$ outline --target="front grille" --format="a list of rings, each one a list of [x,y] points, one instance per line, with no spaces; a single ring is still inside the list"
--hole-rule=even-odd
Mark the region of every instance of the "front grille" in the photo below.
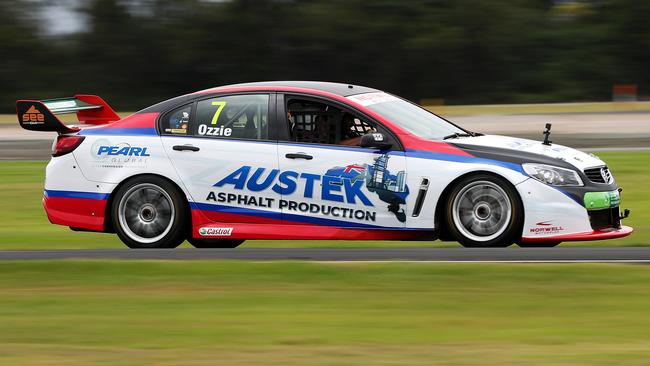
[[[621,224],[619,208],[615,206],[615,208],[604,209],[600,210],[591,210],[588,212],[591,226],[593,230],[600,230],[612,228],[620,228]]]
[[[613,183],[613,177],[610,172],[608,168],[605,166],[601,167],[586,169],[583,171],[589,180],[595,183],[604,183],[609,184]]]

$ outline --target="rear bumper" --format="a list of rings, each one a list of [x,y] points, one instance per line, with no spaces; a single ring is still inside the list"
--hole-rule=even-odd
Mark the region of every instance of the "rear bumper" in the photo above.
[[[62,191],[46,191],[42,201],[48,218],[51,223],[66,226],[100,232],[105,230],[105,223],[106,199],[79,198],[72,195],[60,193]]]
[[[527,243],[557,241],[583,241],[602,240],[619,238],[627,236],[633,232],[633,228],[626,226],[622,226],[619,228],[615,228],[596,230],[589,232],[573,233],[569,234],[553,235],[537,237],[522,237],[521,241]]]
[[[53,157],[46,167],[45,188],[42,202],[50,222],[55,224],[93,231],[104,231],[106,210],[108,199],[115,186],[114,184],[101,183],[89,181],[82,173],[73,153]]]

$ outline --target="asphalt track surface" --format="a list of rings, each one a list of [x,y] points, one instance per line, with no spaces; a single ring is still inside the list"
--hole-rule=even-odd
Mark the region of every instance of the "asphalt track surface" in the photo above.
[[[483,249],[451,248],[384,248],[378,249],[356,248],[313,248],[305,249],[283,248],[198,249],[139,249],[55,250],[34,250],[20,251],[10,250],[0,251],[0,261],[17,260],[79,260],[83,259],[98,260],[208,260],[299,261],[364,262],[398,261],[427,262],[501,262],[524,263],[545,262],[549,263],[562,262],[611,262],[634,263],[650,263],[650,247],[624,247],[522,248],[513,247],[509,248],[487,248]]]

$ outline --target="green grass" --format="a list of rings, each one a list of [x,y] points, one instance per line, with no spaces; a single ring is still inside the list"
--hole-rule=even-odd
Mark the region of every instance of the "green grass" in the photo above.
[[[645,365],[650,355],[650,318],[647,314],[650,297],[650,269],[645,266],[600,265],[532,265],[396,263],[391,264],[275,263],[219,262],[129,262],[58,261],[52,262],[4,262],[0,264],[0,365],[141,365],[145,364],[226,365],[468,365]]]
[[[45,162],[0,162],[0,249],[44,249],[67,248],[123,248],[122,244],[115,235],[105,234],[72,232],[66,227],[51,225],[46,218],[41,202]],[[635,228],[636,232],[628,238],[597,242],[575,243],[566,243],[562,245],[633,246],[650,245],[650,191],[646,185],[650,179],[650,152],[613,152],[599,154],[611,167],[619,185],[623,187],[622,206],[632,210],[632,216],[624,222]],[[335,246],[358,247],[441,246],[441,242],[344,242],[322,241],[250,241],[245,244],[246,247],[327,247]],[[448,246],[455,246],[458,244],[444,244]]]

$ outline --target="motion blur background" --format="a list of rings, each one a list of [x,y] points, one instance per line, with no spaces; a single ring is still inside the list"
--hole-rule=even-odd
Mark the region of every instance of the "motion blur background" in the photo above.
[[[113,236],[71,232],[65,228],[49,225],[40,204],[44,164],[49,158],[53,134],[24,131],[16,124],[15,100],[64,97],[79,93],[100,95],[123,115],[178,95],[224,84],[268,80],[325,80],[366,85],[404,96],[468,129],[478,132],[539,139],[545,122],[553,122],[552,141],[601,154],[623,188],[623,207],[633,209],[627,224],[637,227],[637,233],[629,238],[606,242],[602,245],[650,245],[650,195],[642,188],[650,173],[650,127],[650,32],[650,1],[623,0],[573,1],[547,0],[415,0],[405,1],[383,0],[179,0],[0,0],[0,114],[0,160],[11,161],[1,165],[0,202],[8,216],[0,221],[0,233],[8,239],[4,248],[43,248],[42,235],[54,238],[45,248],[122,246]],[[312,243],[279,242],[271,245],[317,245]]]
[[[650,1],[622,0],[563,1],[557,0],[308,0],[0,0],[0,145],[0,250],[125,248],[115,235],[73,232],[65,227],[50,225],[41,206],[44,170],[54,135],[20,130],[15,117],[15,100],[64,97],[79,93],[99,94],[123,114],[184,93],[229,83],[290,79],[338,81],[376,87],[411,99],[471,130],[539,139],[545,122],[553,122],[552,141],[595,152],[607,162],[623,189],[622,206],[633,210],[626,223],[637,230],[631,237],[603,242],[564,243],[560,246],[650,246],[650,101]],[[611,264],[323,263],[311,262],[53,260],[45,261],[0,261],[0,365],[236,365],[567,365],[646,365],[650,356],[650,271],[647,266]],[[359,242],[247,241],[240,250],[252,247],[436,247],[440,242]]]
[[[375,0],[178,0],[3,0],[0,5],[0,109],[11,114],[16,97],[49,98],[83,91],[103,96],[118,110],[137,110],[163,99],[217,85],[258,80],[324,80],[361,84],[383,89],[414,100],[443,100],[447,104],[472,104],[610,101],[614,84],[636,85],[639,95],[650,96],[650,2],[633,0],[591,0],[575,1],[547,0]]]

